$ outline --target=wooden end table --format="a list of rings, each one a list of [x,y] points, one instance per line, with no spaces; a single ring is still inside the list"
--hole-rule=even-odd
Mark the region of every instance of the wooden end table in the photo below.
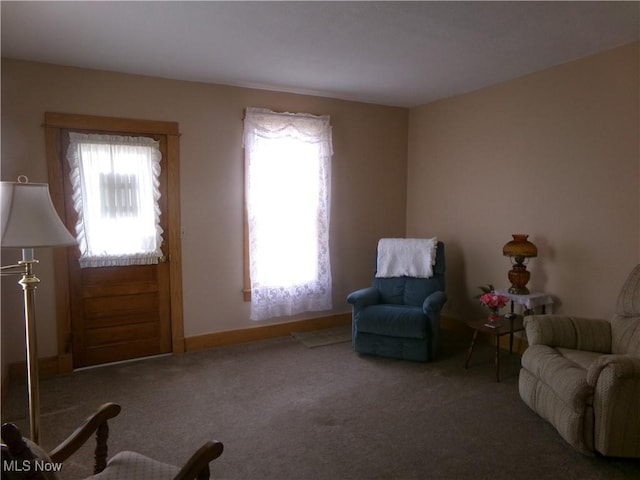
[[[509,319],[504,316],[500,316],[497,323],[501,326],[495,327],[486,326],[489,322],[488,318],[468,321],[465,323],[474,331],[472,339],[465,362],[465,369],[468,368],[473,349],[479,332],[485,333],[494,337],[495,341],[495,359],[496,381],[499,382],[500,352],[499,340],[501,336],[509,335],[509,352],[513,353],[513,341],[514,333],[520,331],[524,331],[524,317],[521,315],[515,315],[513,318]]]

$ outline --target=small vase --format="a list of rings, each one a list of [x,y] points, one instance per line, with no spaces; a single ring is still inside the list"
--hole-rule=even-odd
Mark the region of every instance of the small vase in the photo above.
[[[488,319],[491,324],[498,324],[500,318],[498,309],[494,309],[490,312],[492,313],[489,315]]]

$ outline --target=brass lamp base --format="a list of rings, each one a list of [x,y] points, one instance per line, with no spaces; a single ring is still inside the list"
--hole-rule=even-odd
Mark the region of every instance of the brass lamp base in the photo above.
[[[511,283],[511,286],[507,292],[518,295],[526,295],[530,293],[530,292],[526,286],[530,278],[530,272],[526,270],[526,265],[515,263],[513,267],[508,273],[508,278]]]

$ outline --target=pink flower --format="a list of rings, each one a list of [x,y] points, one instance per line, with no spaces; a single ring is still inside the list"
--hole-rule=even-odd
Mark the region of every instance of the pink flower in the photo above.
[[[494,292],[484,293],[480,298],[480,302],[486,306],[492,309],[498,309],[506,306],[509,300],[506,296],[497,294]]]

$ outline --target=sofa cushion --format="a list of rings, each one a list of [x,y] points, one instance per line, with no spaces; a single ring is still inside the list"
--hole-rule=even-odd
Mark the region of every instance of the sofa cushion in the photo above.
[[[640,316],[622,316],[616,313],[611,320],[612,332],[612,353],[617,354],[627,354],[640,357]]]
[[[640,263],[632,271],[626,280],[622,288],[617,300],[615,313],[618,315],[628,317],[632,317],[640,315]]]
[[[174,478],[180,470],[177,467],[156,461],[135,452],[125,451],[117,454],[109,461],[106,469],[102,472],[87,479],[98,480],[169,480]]]
[[[374,286],[380,291],[380,303],[387,304],[402,305],[404,302],[404,294],[406,279],[406,277],[396,277],[392,278],[378,278],[374,279]]]
[[[544,345],[531,345],[524,353],[522,357],[522,366],[551,389],[559,399],[575,410],[581,411],[588,405],[592,405],[593,397],[593,389],[587,382],[587,370],[574,361],[566,357],[557,349]]]
[[[622,288],[617,301],[615,313],[611,321],[612,327],[612,353],[617,354],[627,354],[636,356],[640,356],[640,265],[637,265],[626,280]]]
[[[551,314],[549,315],[535,315],[525,317],[524,322],[527,334],[527,338],[530,345],[541,344],[557,347],[606,353],[611,353],[611,324],[606,320]]]
[[[604,355],[599,352],[593,352],[581,350],[577,350],[564,348],[557,348],[558,352],[563,355],[567,359],[572,361],[587,371],[591,365],[595,362],[597,358],[598,358]]]
[[[417,338],[422,339],[426,337],[427,322],[426,317],[420,307],[415,307],[400,305],[375,305],[366,308],[360,312],[356,319],[356,327],[358,331],[368,333],[395,337],[412,338]]]
[[[392,278],[376,278],[373,285],[380,291],[380,304],[406,305],[418,307],[422,306],[426,298],[435,291],[443,291],[441,280],[437,278],[423,279],[425,278],[402,277],[396,277]]]
[[[434,282],[419,278],[407,278],[406,280],[404,292],[404,304],[418,307],[422,306],[427,297],[436,290],[436,283]]]

